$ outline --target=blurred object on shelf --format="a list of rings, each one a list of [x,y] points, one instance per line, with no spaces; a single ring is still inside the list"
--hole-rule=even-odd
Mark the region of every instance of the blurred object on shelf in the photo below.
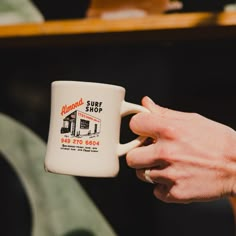
[[[111,19],[130,18],[138,17],[142,17],[147,15],[164,13],[164,12],[183,9],[182,2],[175,0],[121,0],[117,1],[103,0],[92,0],[90,6],[87,11],[87,17]]]
[[[175,11],[182,10],[183,8],[183,4],[182,0],[181,1],[179,0],[169,0],[167,6],[166,11],[170,12]]]
[[[29,0],[0,0],[0,25],[4,25],[22,23],[44,22],[44,18],[42,14],[34,4]]]
[[[236,2],[228,4],[227,3],[224,7],[224,11],[227,12],[232,12],[236,11]]]

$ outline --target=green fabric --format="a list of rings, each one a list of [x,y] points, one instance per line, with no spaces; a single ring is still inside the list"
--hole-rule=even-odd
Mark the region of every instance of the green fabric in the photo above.
[[[46,149],[45,143],[35,134],[29,129],[15,120],[5,115],[0,113],[0,151],[11,165],[19,177],[24,187],[30,202],[33,217],[32,236],[74,236],[78,235],[83,236],[113,236],[117,235],[83,188],[77,180],[72,176],[58,175],[45,172],[43,167],[44,157]]]
[[[43,16],[36,6],[29,0],[0,0],[0,25],[13,24],[19,23],[34,22],[41,22],[45,21]]]

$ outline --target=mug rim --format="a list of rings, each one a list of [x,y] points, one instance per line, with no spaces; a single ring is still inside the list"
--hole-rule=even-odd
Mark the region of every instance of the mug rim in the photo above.
[[[121,90],[125,90],[125,88],[121,86],[117,85],[109,84],[105,83],[95,82],[80,81],[64,80],[58,80],[51,82],[52,87],[53,86],[57,85],[74,84],[79,85],[77,84],[92,86],[97,86],[117,89]]]

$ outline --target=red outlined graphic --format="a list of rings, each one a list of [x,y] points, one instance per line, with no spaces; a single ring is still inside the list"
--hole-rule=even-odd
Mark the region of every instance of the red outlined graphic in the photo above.
[[[81,138],[86,136],[92,138],[90,137],[95,137],[99,135],[101,130],[101,121],[100,119],[83,112],[77,110],[67,115],[63,120],[63,125],[60,130],[61,134],[70,134],[71,137],[76,137]]]

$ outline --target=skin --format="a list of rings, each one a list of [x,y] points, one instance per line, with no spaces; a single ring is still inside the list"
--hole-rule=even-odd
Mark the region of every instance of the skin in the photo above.
[[[147,182],[144,173],[146,169],[150,169],[149,177],[154,181],[154,193],[155,197],[165,202],[178,203],[187,203],[199,201],[206,201],[215,200],[223,197],[234,196],[236,192],[236,132],[231,128],[225,125],[221,124],[195,113],[191,113],[176,111],[162,107],[156,104],[149,97],[144,97],[141,104],[151,112],[143,113],[139,113],[133,116],[130,122],[130,128],[135,134],[151,138],[153,141],[151,144],[138,147],[128,152],[126,158],[129,167],[136,169],[137,178]]]

